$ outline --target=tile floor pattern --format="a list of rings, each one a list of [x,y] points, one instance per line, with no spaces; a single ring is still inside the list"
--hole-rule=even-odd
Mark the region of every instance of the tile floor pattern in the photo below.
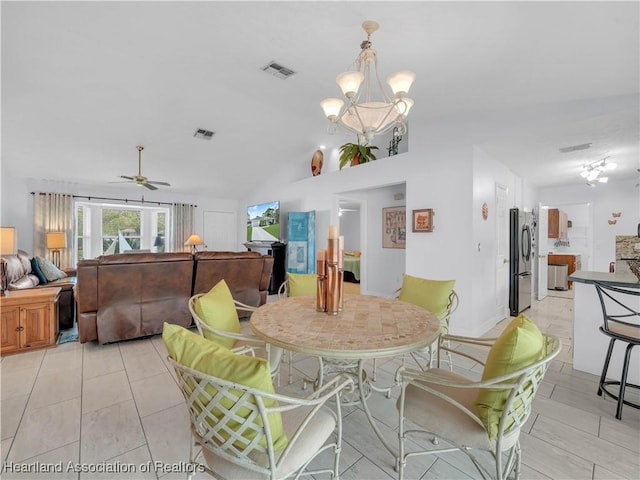
[[[186,478],[184,473],[170,471],[188,460],[189,442],[188,420],[184,402],[165,359],[166,353],[160,337],[108,345],[69,343],[56,348],[3,357],[1,364],[1,448],[3,461],[67,465],[69,461],[89,471],[91,464],[107,463],[118,467],[119,472],[105,474],[88,471],[55,473],[2,473],[2,479],[24,478],[123,479],[164,479]],[[614,401],[595,396],[597,377],[572,370],[571,360],[572,312],[573,300],[564,293],[534,303],[528,314],[542,329],[560,336],[565,346],[560,358],[553,363],[535,400],[533,413],[521,436],[523,455],[522,479],[640,479],[640,412],[625,406],[622,422],[614,419]],[[341,479],[395,479],[392,459],[374,435],[360,408],[352,407],[344,411],[344,445],[341,461]],[[447,478],[452,479],[476,478],[477,474],[466,457],[458,452],[414,460],[407,467],[407,479]],[[397,423],[395,400],[376,393],[370,400],[371,408],[384,433],[393,440]],[[300,388],[303,375],[311,375],[316,365],[312,358],[296,355],[294,367],[295,383],[281,390],[297,395],[304,394]],[[378,362],[378,383],[391,384],[398,359]],[[462,373],[478,374],[479,366],[459,364],[455,368]],[[164,469],[143,472],[141,466],[153,465],[157,461]],[[137,467],[137,473],[123,471],[129,463]],[[491,333],[499,332],[508,321],[502,321]]]

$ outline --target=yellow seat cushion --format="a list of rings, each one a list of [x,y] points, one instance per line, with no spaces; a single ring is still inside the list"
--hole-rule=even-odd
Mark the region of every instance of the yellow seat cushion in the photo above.
[[[482,381],[501,376],[525,367],[539,360],[544,354],[545,343],[543,335],[535,324],[522,313],[518,317],[514,318],[497,339],[488,354],[482,377]],[[498,428],[503,409],[511,390],[507,388],[493,388],[489,389],[481,389],[475,402],[476,412],[486,427],[490,439],[496,438],[498,432]],[[517,408],[528,407],[528,403],[524,405],[516,405]],[[506,427],[510,426],[512,422],[507,422]]]
[[[265,359],[244,355],[238,355],[214,342],[208,340],[178,325],[169,324],[164,322],[162,337],[170,357],[182,365],[207,375],[225,380],[269,393],[274,393],[269,363]],[[277,412],[269,414],[268,419],[275,449],[282,449],[287,445],[288,440],[284,431],[281,414]],[[249,441],[255,438],[256,431],[248,428],[242,435]],[[241,418],[247,418],[251,412],[249,408],[243,407],[236,412]],[[233,431],[237,431],[243,425],[239,422],[229,421],[228,425]],[[230,408],[234,405],[230,398],[224,398],[221,402],[225,408]],[[277,401],[270,399],[264,399],[265,406],[270,407],[277,406]],[[216,394],[216,390],[211,387],[206,389],[208,394],[212,396]],[[195,401],[194,406],[206,404],[206,399],[202,398],[200,403]],[[238,448],[244,448],[243,442],[236,441]],[[219,416],[212,412],[219,420],[222,416],[221,411]],[[260,444],[265,446],[265,440],[261,439]]]
[[[400,300],[420,306],[436,315],[442,322],[444,319],[450,296],[453,291],[455,280],[431,280],[404,274],[402,286],[398,298]],[[446,324],[441,326],[446,329]]]
[[[196,301],[195,310],[198,317],[206,324],[218,330],[234,333],[241,333],[241,328],[236,306],[231,293],[224,279],[222,279],[208,292],[202,296]],[[235,339],[218,335],[203,329],[205,338],[214,341],[227,348],[233,348],[236,341]]]
[[[316,295],[317,287],[317,274],[304,274],[288,273],[288,284],[289,296],[292,297],[307,295]]]

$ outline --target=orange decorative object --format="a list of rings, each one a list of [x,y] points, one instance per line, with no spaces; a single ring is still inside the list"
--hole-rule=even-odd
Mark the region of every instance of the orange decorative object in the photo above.
[[[315,176],[320,175],[323,164],[323,152],[320,150],[316,150],[312,157],[311,164],[311,169],[313,176]]]
[[[621,216],[621,212],[613,212],[612,215],[613,218],[617,218]]]
[[[487,220],[489,211],[487,203],[485,201],[482,206],[482,218],[485,220]]]

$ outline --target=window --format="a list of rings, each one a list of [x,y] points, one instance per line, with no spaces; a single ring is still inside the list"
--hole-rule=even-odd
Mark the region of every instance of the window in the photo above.
[[[101,203],[83,202],[78,201],[75,205],[76,219],[76,261],[104,255],[134,251],[164,252],[170,235],[168,229],[170,209],[166,207],[133,206]]]

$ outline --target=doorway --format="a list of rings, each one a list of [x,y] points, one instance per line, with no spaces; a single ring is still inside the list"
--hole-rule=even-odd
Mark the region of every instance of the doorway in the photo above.
[[[363,269],[362,240],[362,203],[360,199],[341,197],[338,200],[338,214],[340,235],[344,236],[344,289],[345,293],[360,293],[361,289],[360,287]]]

